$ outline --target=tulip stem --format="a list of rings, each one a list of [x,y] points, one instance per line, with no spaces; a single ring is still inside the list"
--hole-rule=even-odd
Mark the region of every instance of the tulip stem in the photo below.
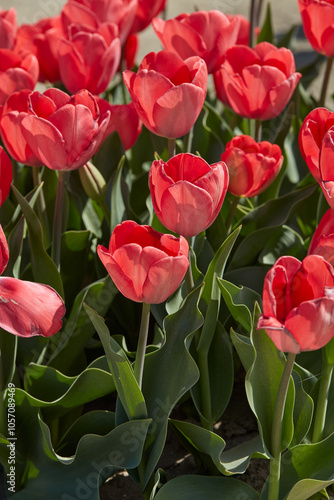
[[[225,225],[226,229],[227,236],[231,231],[233,223],[233,219],[239,202],[239,197],[233,195],[233,197],[231,201],[230,202],[230,209],[226,219]]]
[[[261,141],[262,133],[262,124],[261,120],[256,119],[255,122],[255,130],[254,137],[255,141],[259,142]]]
[[[323,360],[322,371],[319,388],[315,413],[312,442],[315,443],[320,441],[323,439],[323,435],[325,424],[328,401],[329,390],[330,388],[333,371],[333,364],[328,362],[326,354],[325,349],[323,349]]]
[[[66,171],[58,171],[58,180],[55,207],[53,227],[52,244],[52,257],[59,271],[60,268],[60,259],[61,243],[61,239],[63,216],[64,195],[65,189]]]
[[[273,457],[270,461],[269,486],[268,500],[278,500],[279,496],[280,467],[281,453],[281,443],[282,425],[285,405],[290,379],[296,355],[292,353],[288,353],[286,363],[283,372],[278,391],[276,401],[272,426],[271,441],[271,450]]]
[[[322,87],[318,105],[321,107],[325,106],[326,96],[329,82],[330,78],[333,61],[333,58],[329,57],[328,56],[327,60],[325,72]]]
[[[37,201],[37,208],[39,215],[40,220],[43,228],[43,233],[44,237],[45,245],[48,246],[50,239],[50,229],[48,220],[47,216],[45,198],[43,189],[41,189],[38,196]],[[41,174],[41,167],[32,167],[33,179],[34,187],[38,186],[42,183]]]
[[[171,157],[175,156],[176,150],[176,141],[177,140],[168,138],[167,141],[168,139],[168,159],[173,158]]]
[[[150,313],[150,304],[143,302],[142,309],[142,313],[140,329],[139,335],[136,355],[134,367],[134,374],[140,388],[141,390],[142,384],[143,372],[144,368],[144,364],[147,342],[149,325]]]
[[[249,45],[252,49],[253,45],[253,36],[254,30],[255,12],[255,8],[256,0],[251,0],[250,13],[249,17],[250,22],[249,41]]]
[[[192,291],[194,287],[194,283],[192,271],[191,258],[191,238],[186,238],[188,242],[189,246],[189,251],[188,255],[189,265],[186,272],[185,277],[185,282],[187,294],[188,294]]]
[[[108,207],[105,201],[106,200],[102,200],[98,202],[99,205],[102,210],[103,214],[108,225],[108,228],[111,229],[111,215]]]

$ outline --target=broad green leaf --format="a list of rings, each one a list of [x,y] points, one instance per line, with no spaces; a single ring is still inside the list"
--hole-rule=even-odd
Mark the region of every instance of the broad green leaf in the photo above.
[[[203,318],[198,307],[199,296],[201,289],[197,288],[188,295],[180,310],[166,317],[164,321],[165,343],[160,349],[146,355],[143,378],[143,391],[147,407],[148,416],[153,420],[147,445],[145,449],[146,463],[145,477],[142,486],[146,485],[152,474],[163,450],[167,433],[168,417],[178,401],[197,382],[199,375],[198,369],[189,351],[190,344],[196,331],[203,325]]]
[[[146,417],[147,413],[146,409],[145,400],[136,380],[134,374],[132,367],[125,353],[116,341],[111,337],[108,329],[102,317],[98,315],[95,311],[85,304],[84,307],[96,330],[99,336],[108,361],[109,368],[113,376],[117,392],[129,420]]]
[[[234,378],[234,372],[233,351],[229,337],[219,320],[216,325],[216,329],[210,346],[207,361],[208,367],[209,387],[201,386],[201,380],[194,385],[191,390],[192,397],[197,410],[204,420],[206,417],[203,410],[205,404],[203,401],[203,392],[205,397],[207,395],[206,391],[210,391],[210,406],[211,424],[219,420],[229,403],[233,388]],[[202,367],[200,356],[200,352],[192,352],[200,371]]]
[[[274,264],[278,258],[284,255],[290,255],[302,260],[306,254],[302,237],[294,230],[287,226],[282,225],[264,247],[259,256],[259,261],[264,264],[270,265],[274,265]]]
[[[273,33],[271,17],[271,8],[270,3],[267,4],[267,8],[266,17],[264,23],[260,32],[257,38],[257,43],[263,42],[265,41],[270,43],[273,44]]]
[[[28,229],[30,248],[31,250],[30,255],[33,273],[34,277],[37,282],[46,284],[52,287],[63,297],[64,293],[62,281],[57,267],[51,258],[47,253],[44,247],[43,238],[43,233],[41,225],[37,216],[25,199],[13,185],[12,188],[24,215],[27,223]]]
[[[60,370],[64,373],[70,372],[76,361],[83,352],[89,340],[96,331],[83,306],[84,302],[96,311],[102,316],[105,315],[118,291],[118,290],[108,275],[107,278],[91,284],[84,289],[77,295],[66,323],[64,329],[55,336],[50,339],[44,357],[44,363],[48,364]]]
[[[285,365],[284,355],[276,347],[264,330],[256,330],[258,315],[257,309],[255,307],[254,318],[254,326],[251,337],[255,350],[255,358],[253,363],[246,376],[246,392],[249,404],[257,418],[260,432],[262,437],[265,449],[270,453],[272,452],[271,442],[272,436],[272,427],[278,390]],[[282,424],[281,444],[282,448],[287,448],[293,437],[294,428],[293,425],[293,411],[295,399],[295,391],[292,379],[290,378]]]
[[[124,155],[120,161],[118,166],[112,183],[111,198],[111,219],[110,223],[111,227],[111,232],[115,227],[115,226],[121,223],[124,217],[125,211],[126,211],[122,192],[122,173],[125,159]]]
[[[237,352],[245,371],[247,372],[253,364],[255,356],[255,350],[249,337],[247,337],[236,332],[231,329],[231,340]]]
[[[325,488],[331,485],[334,481],[322,481],[311,479],[305,479],[298,482],[291,490],[286,500],[306,500],[315,498],[313,495],[315,495]],[[330,498],[326,495],[322,494],[319,497],[317,494],[317,498]]]
[[[296,393],[293,418],[294,420],[294,434],[293,439],[291,443],[292,446],[300,444],[306,435],[310,427],[312,421],[313,411],[314,404],[312,399],[308,393],[304,390],[301,377],[295,370],[292,374],[293,377]]]
[[[154,499],[157,500],[201,500],[205,499],[216,500],[227,500],[236,499],[259,500],[259,495],[252,487],[241,481],[233,478],[192,475],[185,475],[173,479],[166,483],[158,492]]]
[[[239,287],[223,279],[218,279],[218,284],[226,304],[229,310],[236,322],[240,323],[247,332],[250,332],[252,327],[252,315],[251,311],[253,311],[255,302],[261,302],[261,297],[254,291],[246,287]]]

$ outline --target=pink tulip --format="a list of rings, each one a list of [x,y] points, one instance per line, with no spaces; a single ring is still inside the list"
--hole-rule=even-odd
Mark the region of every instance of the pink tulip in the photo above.
[[[267,42],[261,42],[253,48],[243,45],[237,45],[231,48],[226,52],[224,61],[221,67],[214,75],[214,80],[217,96],[224,104],[230,107],[239,115],[248,118],[266,120],[274,118],[280,114],[289,101],[301,76],[295,69],[295,62],[292,52],[285,48],[278,48]]]
[[[17,16],[16,9],[12,7],[8,10],[2,10],[0,7],[0,49],[7,49],[12,50],[15,44],[17,33]]]
[[[96,97],[97,102],[101,113],[104,114],[108,111],[110,112],[110,119],[104,134],[104,139],[114,132],[117,132],[123,145],[124,151],[132,148],[136,141],[142,129],[142,123],[139,118],[134,106],[133,102],[123,105],[112,104],[102,98]]]
[[[166,163],[161,160],[154,161],[150,169],[149,180],[153,206],[158,218],[169,230],[186,237],[195,236],[209,227],[218,215],[227,191],[228,181],[228,173],[225,163],[221,162],[211,165],[200,157],[189,153],[181,153],[169,159]]]
[[[307,39],[314,49],[316,51],[329,57],[334,57],[334,51],[333,39],[334,33],[334,5],[332,0],[298,0],[298,5],[301,16],[304,32]]]
[[[6,100],[12,93],[25,89],[33,90],[38,80],[39,72],[39,67],[37,58],[32,54],[22,57],[7,49],[0,49],[0,107],[4,104]]]
[[[320,255],[331,264],[334,265],[334,209],[330,207],[326,212],[322,218],[315,232],[314,233],[309,246],[308,255]]]
[[[153,19],[152,25],[164,48],[177,54],[183,59],[185,59],[195,55],[201,57],[207,64],[208,73],[212,73],[218,70],[223,61],[226,51],[231,47],[235,45],[239,30],[239,19],[235,17],[231,20],[221,12],[217,10],[199,11],[189,14],[185,13],[166,21],[160,18]]]
[[[38,335],[49,337],[53,335],[59,331],[62,325],[62,318],[65,313],[65,307],[61,298],[54,289],[46,285],[22,280],[10,277],[0,277],[0,326],[7,331],[15,335],[22,337],[30,337]],[[5,235],[0,225],[0,275],[5,271],[9,258],[9,251]]]
[[[333,267],[319,255],[309,255],[302,262],[291,256],[280,257],[265,277],[263,292],[263,312],[260,316],[257,327],[259,329],[265,329],[267,333],[279,350],[296,354],[302,351],[309,351],[319,349],[328,343],[334,336],[334,274]]]
[[[85,25],[96,30],[102,23],[113,23],[118,26],[119,34],[122,44],[124,43],[128,35],[133,24],[139,0],[68,0],[62,10],[62,18],[65,31],[72,24],[76,24]]]
[[[60,15],[50,18],[45,18],[34,24],[25,24],[20,26],[18,30],[17,40],[15,48],[15,51],[21,55],[34,54],[38,60],[40,69],[39,78],[39,82],[58,82],[60,79],[58,63],[58,45],[60,38],[64,36]]]
[[[97,95],[105,91],[116,73],[119,66],[121,55],[121,44],[118,34],[118,29],[116,25],[112,23],[100,24],[97,29],[74,24],[68,28],[68,39],[63,38],[59,41],[58,48],[58,58],[60,77],[66,88],[72,93],[85,89],[92,93]]]
[[[112,233],[108,249],[99,244],[97,251],[101,260],[118,289],[126,297],[136,302],[144,302],[149,304],[162,303],[178,288],[182,281],[189,264],[188,257],[188,244],[184,237],[177,238],[171,235],[159,233],[149,226],[141,226],[133,221],[128,220],[117,226]]]
[[[228,191],[234,195],[240,197],[252,197],[258,195],[266,189],[276,177],[283,163],[283,157],[279,146],[265,141],[257,143],[251,136],[241,135],[235,137],[226,144],[225,152],[221,156],[221,160],[226,163],[229,173],[229,182]]]
[[[207,71],[205,62],[197,56],[191,57],[184,61],[174,53],[167,51],[156,53],[152,52],[145,56],[136,73],[127,70],[123,72],[123,79],[129,91],[138,114],[144,125],[152,132],[158,135],[169,138],[178,138],[188,133],[199,116],[205,99],[207,88]]]
[[[20,114],[13,111],[9,113],[8,122],[11,122],[11,134],[8,134],[7,139],[14,149],[16,144],[15,125],[20,128],[23,139],[22,150],[26,143],[34,155],[41,163],[54,170],[73,170],[79,168],[90,160],[102,143],[109,120],[109,111],[101,116],[96,100],[86,89],[71,96],[55,88],[49,88],[42,94],[36,91],[28,95],[28,112]],[[2,130],[6,130],[5,113],[1,122]]]

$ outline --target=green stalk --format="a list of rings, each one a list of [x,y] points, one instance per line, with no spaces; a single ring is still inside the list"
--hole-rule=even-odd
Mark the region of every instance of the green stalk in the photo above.
[[[333,58],[328,57],[327,60],[325,72],[322,87],[320,96],[318,106],[321,107],[325,106],[326,96],[329,82],[330,78],[333,61]]]
[[[189,251],[188,255],[189,265],[185,275],[185,282],[187,293],[188,294],[192,291],[194,287],[194,283],[192,271],[191,260],[191,237],[187,238],[186,238],[188,242],[189,246]]]
[[[200,385],[200,390],[202,407],[202,411],[204,418],[201,418],[201,420],[203,427],[213,432],[212,409],[212,405],[210,384],[210,380],[208,358],[208,350],[198,350],[198,366],[200,373],[200,377],[199,381]]]
[[[255,141],[259,142],[261,141],[262,133],[262,121],[257,119],[255,121],[255,132],[254,137]]]
[[[314,426],[313,431],[312,442],[315,443],[320,441],[323,439],[323,435],[325,424],[328,401],[329,393],[333,371],[333,364],[328,362],[326,354],[325,349],[323,349],[323,360],[322,371],[318,395],[315,412]]]
[[[269,486],[268,500],[278,500],[279,496],[280,467],[281,455],[281,444],[282,424],[286,399],[290,379],[296,355],[292,353],[288,353],[287,360],[283,372],[278,391],[277,396],[272,427],[271,442],[273,459],[272,457],[270,461]]]
[[[108,225],[109,229],[111,229],[111,218],[110,211],[105,201],[103,200],[99,200],[98,203],[103,212],[104,217]]]
[[[253,47],[253,36],[254,30],[255,12],[255,8],[256,0],[251,0],[250,13],[249,17],[250,23],[249,42],[249,46],[252,47]]]
[[[58,269],[60,268],[60,257],[61,243],[62,223],[63,215],[64,195],[65,189],[66,171],[58,171],[58,179],[56,199],[55,206],[52,241],[52,257]]]
[[[149,325],[150,313],[150,304],[143,302],[141,322],[139,335],[136,355],[134,367],[134,374],[140,388],[141,390],[142,384],[142,380],[144,367],[144,363],[147,343]]]
[[[42,188],[39,193],[37,200],[37,208],[39,216],[40,221],[42,225],[45,244],[45,246],[48,246],[50,239],[50,229],[46,210],[46,206],[43,188]],[[33,179],[34,187],[36,187],[42,183],[41,176],[41,167],[32,167]]]
[[[175,156],[176,150],[176,141],[177,140],[168,138],[168,159],[173,158],[171,157]]]

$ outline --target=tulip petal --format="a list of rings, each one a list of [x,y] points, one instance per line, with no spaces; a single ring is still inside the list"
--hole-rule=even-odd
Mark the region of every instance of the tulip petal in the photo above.
[[[148,270],[147,277],[143,285],[143,296],[145,297],[145,301],[152,304],[164,302],[176,289],[183,279],[189,264],[188,258],[184,256],[177,257],[174,257],[157,260],[154,264],[152,264]],[[164,287],[161,289],[161,283],[164,283]]]
[[[9,259],[9,250],[7,240],[1,225],[0,226],[0,275],[3,273],[8,263]]]
[[[309,351],[319,349],[328,343],[334,336],[334,300],[330,298],[325,297],[314,300],[304,302],[290,312],[286,319],[285,324],[286,329],[290,331],[302,351]]]
[[[0,145],[0,206],[2,205],[8,196],[13,176],[12,164],[7,154],[4,149]]]
[[[290,331],[286,329],[284,325],[275,318],[263,315],[260,315],[257,326],[257,329],[264,329],[275,345],[280,351],[284,352],[288,352],[296,354],[300,353],[300,347],[297,341],[292,336]]]
[[[58,332],[62,324],[62,318],[65,313],[65,307],[61,298],[51,287],[42,284],[26,281],[19,280],[14,278],[0,277],[0,326],[11,333],[23,337],[30,337],[38,335],[48,337],[53,335]]]

